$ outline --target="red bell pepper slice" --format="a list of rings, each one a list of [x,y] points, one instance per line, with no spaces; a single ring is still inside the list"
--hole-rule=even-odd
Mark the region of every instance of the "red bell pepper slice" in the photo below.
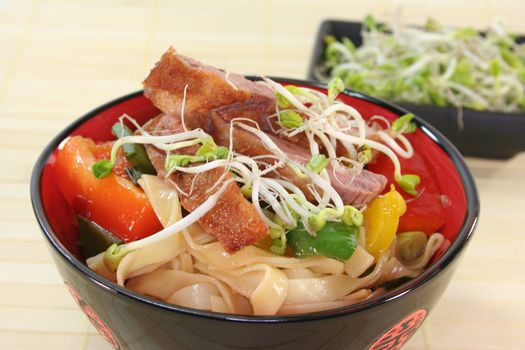
[[[118,175],[124,173],[125,161],[122,156],[117,163],[115,172],[102,179],[96,179],[91,170],[92,165],[99,160],[107,157],[111,144],[109,143],[97,145],[91,140],[78,136],[74,136],[65,140],[59,148],[53,168],[58,182],[58,186],[65,199],[75,212],[97,223],[125,242],[132,241],[146,237],[161,230],[162,226],[144,193],[127,179]]]
[[[388,178],[388,183],[385,189],[388,191],[391,183],[395,185],[398,192],[401,193],[407,202],[407,211],[400,219],[398,228],[398,232],[415,231],[422,231],[428,234],[436,232],[444,225],[447,219],[446,215],[446,211],[441,198],[441,192],[434,174],[430,172],[425,160],[421,155],[416,152],[410,159],[399,158],[403,174],[415,174],[419,176],[421,181],[418,187],[419,195],[415,196],[409,194],[402,190],[394,180],[394,167],[389,158],[382,154],[380,155],[375,163],[369,164],[369,168],[372,172],[381,174]]]
[[[399,225],[398,232],[413,231],[422,231],[428,234],[439,232],[443,234],[446,239],[453,241],[463,223],[466,212],[466,199],[461,180],[450,159],[431,139],[419,129],[415,133],[406,135],[415,150],[414,155],[408,159],[399,157],[402,174],[416,174],[422,180],[416,189],[421,193],[417,196],[412,196],[401,190],[394,180],[394,168],[392,162],[385,156],[381,154],[376,162],[369,164],[368,169],[376,173],[382,174],[389,180],[385,192],[389,189],[391,183],[395,184],[399,191],[407,201],[407,212],[401,217]]]
[[[414,146],[421,150],[420,152],[427,161],[426,163],[431,172],[436,175],[436,179],[440,190],[442,194],[442,202],[445,208],[447,220],[445,224],[439,232],[452,242],[455,238],[464,222],[467,211],[467,206],[466,197],[462,181],[456,169],[448,155],[427,136],[419,130],[417,133],[410,135],[410,140]]]

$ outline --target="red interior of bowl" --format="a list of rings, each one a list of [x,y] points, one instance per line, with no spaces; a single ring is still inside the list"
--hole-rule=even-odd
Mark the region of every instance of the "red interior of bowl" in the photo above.
[[[438,144],[431,139],[420,129],[408,136],[416,152],[420,152],[429,162],[438,180],[441,192],[455,205],[447,207],[447,222],[440,231],[446,237],[452,240],[458,233],[464,221],[467,207],[465,195],[461,180],[452,162]],[[54,156],[52,156],[45,165],[42,175],[41,190],[42,201],[45,213],[53,229],[64,246],[75,256],[80,257],[79,249],[77,245],[78,231],[74,214],[62,196],[58,188],[60,176],[53,171]],[[91,138],[96,141],[105,141],[113,139],[111,132],[111,127],[122,114],[128,114],[140,124],[144,123],[149,119],[158,115],[159,111],[144,96],[140,95],[128,99],[101,110],[73,131],[70,135],[79,135]],[[397,118],[397,114],[379,105],[353,97],[340,95],[340,99],[358,110],[365,119],[378,114],[390,120]]]

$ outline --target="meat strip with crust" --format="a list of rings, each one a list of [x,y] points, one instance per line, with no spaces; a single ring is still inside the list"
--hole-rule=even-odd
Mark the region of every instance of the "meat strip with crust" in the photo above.
[[[232,253],[255,243],[265,237],[268,232],[267,226],[263,221],[252,204],[243,197],[236,183],[231,183],[213,208],[204,215],[199,221],[204,230],[217,238],[226,251]],[[199,206],[212,194],[222,187],[219,183],[213,190],[209,191],[219,180],[223,183],[232,177],[230,173],[224,174],[226,168],[218,168],[198,174],[176,172],[167,177],[164,168],[166,153],[151,145],[145,145],[148,155],[159,176],[165,180],[169,186],[180,189],[180,202],[183,208],[191,212]],[[151,120],[143,126],[146,131],[153,134],[171,134],[183,131],[180,121],[168,115],[162,115]],[[182,153],[194,155],[199,146],[193,146],[178,150]]]

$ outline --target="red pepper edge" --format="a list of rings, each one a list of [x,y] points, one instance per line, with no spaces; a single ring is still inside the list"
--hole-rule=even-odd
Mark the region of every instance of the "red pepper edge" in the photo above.
[[[440,230],[446,239],[453,241],[459,232],[464,222],[467,212],[467,207],[465,191],[460,177],[448,155],[437,145],[422,131],[418,130],[413,136],[413,140],[416,147],[421,147],[423,157],[427,159],[427,164],[431,167],[439,186],[442,195],[446,196],[445,206],[447,214],[447,220],[444,226]]]

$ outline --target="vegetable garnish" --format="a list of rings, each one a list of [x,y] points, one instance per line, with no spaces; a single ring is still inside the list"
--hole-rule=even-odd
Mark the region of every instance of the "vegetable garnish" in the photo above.
[[[301,222],[297,227],[288,233],[288,240],[295,256],[299,257],[303,257],[315,255],[323,255],[341,261],[345,261],[352,256],[357,245],[358,239],[358,226],[350,226],[340,222],[328,222],[321,230],[317,231],[315,236],[310,235]]]
[[[156,174],[155,170],[149,159],[144,146],[139,144],[124,144],[122,148],[127,159],[131,164],[135,171],[141,174]],[[112,133],[118,138],[120,138],[133,135],[133,133],[128,127],[124,125],[123,121],[121,121],[112,126]]]
[[[406,210],[406,204],[404,199],[395,189],[392,184],[391,190],[383,196],[375,199],[370,203],[364,212],[366,239],[366,250],[377,259],[379,255],[388,249],[395,237],[399,221],[400,216],[404,214]]]
[[[206,142],[199,148],[194,156],[182,154],[171,154],[166,157],[165,168],[166,171],[171,172],[176,171],[183,167],[187,167],[191,163],[198,163],[207,162],[215,160],[219,160],[228,158],[229,152],[228,148],[223,147],[219,147],[213,143]]]
[[[226,159],[228,156],[229,152],[227,148],[222,146],[218,147],[214,142],[206,142],[201,145],[201,146],[197,151],[195,154],[197,156],[204,157],[205,160],[216,159]]]
[[[77,216],[79,228],[79,241],[82,254],[86,257],[92,257],[106,250],[110,246],[115,243],[122,244],[122,241],[115,236],[110,232],[96,223],[80,215]]]
[[[332,101],[336,99],[340,92],[344,92],[345,86],[343,82],[339,77],[335,77],[329,82],[328,87],[328,99]]]
[[[416,189],[417,185],[421,182],[419,176],[411,174],[406,174],[399,177],[396,177],[396,181],[401,188],[406,192],[413,195],[417,195],[419,193]]]
[[[107,177],[111,173],[113,168],[115,164],[116,163],[108,160],[101,160],[99,161],[93,165],[92,170],[95,177],[100,179],[101,178]]]
[[[414,133],[417,128],[416,124],[411,121],[414,119],[414,115],[411,112],[400,117],[393,122],[391,128],[394,131],[400,133]]]
[[[360,150],[357,157],[358,162],[364,164],[368,164],[372,159],[372,151],[371,147],[367,144],[365,144],[360,147]]]
[[[97,179],[93,174],[93,168],[99,155],[106,154],[109,149],[109,144],[95,144],[92,140],[78,136],[68,137],[57,154],[53,168],[60,176],[60,190],[68,203],[78,215],[81,215],[103,227],[124,242],[135,240],[151,235],[159,231],[162,227],[144,192],[122,177],[124,173],[123,165],[126,161],[123,154],[119,152],[118,156],[115,160],[116,165],[113,173],[109,172],[104,179]]]
[[[307,100],[311,100],[316,98],[315,97],[304,89],[298,87],[293,85],[289,85],[284,88],[296,96],[298,96]],[[276,92],[275,94],[278,106],[282,108],[287,108],[291,106],[291,105],[288,99],[279,92]]]
[[[409,262],[415,260],[422,255],[424,251],[427,244],[428,239],[427,235],[423,232],[419,231],[410,231],[397,234],[397,246],[400,256],[404,261]]]
[[[287,244],[287,237],[285,232],[281,232],[283,233],[277,238],[272,240],[272,244],[269,249],[273,252],[282,256],[285,252]]]
[[[279,115],[279,120],[278,124],[286,128],[297,128],[303,125],[304,123],[303,119],[299,114],[294,111],[290,110],[283,110]]]
[[[345,210],[343,214],[342,219],[345,224],[350,225],[361,226],[363,222],[363,215],[361,211],[352,206],[345,206]]]
[[[344,207],[344,210],[342,217],[335,209],[329,208],[325,208],[318,214],[308,217],[308,223],[311,229],[317,232],[323,229],[327,222],[328,221],[332,221],[335,219],[341,219],[343,223],[348,225],[361,226],[363,222],[363,214],[359,210],[352,206],[348,205]]]
[[[178,167],[184,167],[188,166],[191,162],[202,162],[206,160],[206,158],[197,156],[183,155],[176,154],[174,155],[169,155],[166,157],[165,170],[169,171],[174,169]]]
[[[316,173],[320,173],[328,165],[329,161],[324,154],[317,154],[313,155],[309,162],[306,165],[309,170]]]
[[[127,144],[153,144],[158,148],[165,151],[171,151],[200,143],[204,143],[210,140],[210,136],[199,129],[177,134],[169,135],[155,136],[144,133],[142,135],[124,136],[115,141],[111,150],[110,160],[104,159],[94,164],[92,170],[96,178],[103,178],[108,176],[111,172],[116,163],[117,153],[120,147]],[[183,141],[192,140],[188,142]]]
[[[372,16],[366,16],[362,35],[363,43],[357,49],[350,39],[344,37],[339,40],[332,36],[325,38],[326,49],[323,61],[314,73],[319,80],[327,82],[334,77],[340,78],[348,87],[374,96],[391,100],[399,103],[428,104],[447,106],[465,107],[480,110],[511,112],[525,111],[525,43],[518,44],[511,35],[506,32],[500,21],[495,20],[484,35],[471,28],[448,29],[431,18],[423,28],[419,27],[392,25],[391,30],[377,24]]]
[[[252,194],[252,187],[246,184],[243,184],[240,189],[243,196],[247,198],[251,198]]]
[[[116,271],[120,262],[128,252],[124,245],[119,245],[115,243],[108,247],[104,255],[104,262],[110,271]]]
[[[376,22],[374,17],[372,15],[368,14],[369,15],[366,15],[363,22],[365,27],[368,31],[377,31],[383,29],[381,28],[380,28]]]
[[[323,229],[327,222],[327,219],[333,218],[337,218],[339,216],[337,211],[334,209],[330,208],[326,208],[322,210],[319,214],[311,216],[308,219],[308,225],[309,223],[311,229],[317,232]]]

